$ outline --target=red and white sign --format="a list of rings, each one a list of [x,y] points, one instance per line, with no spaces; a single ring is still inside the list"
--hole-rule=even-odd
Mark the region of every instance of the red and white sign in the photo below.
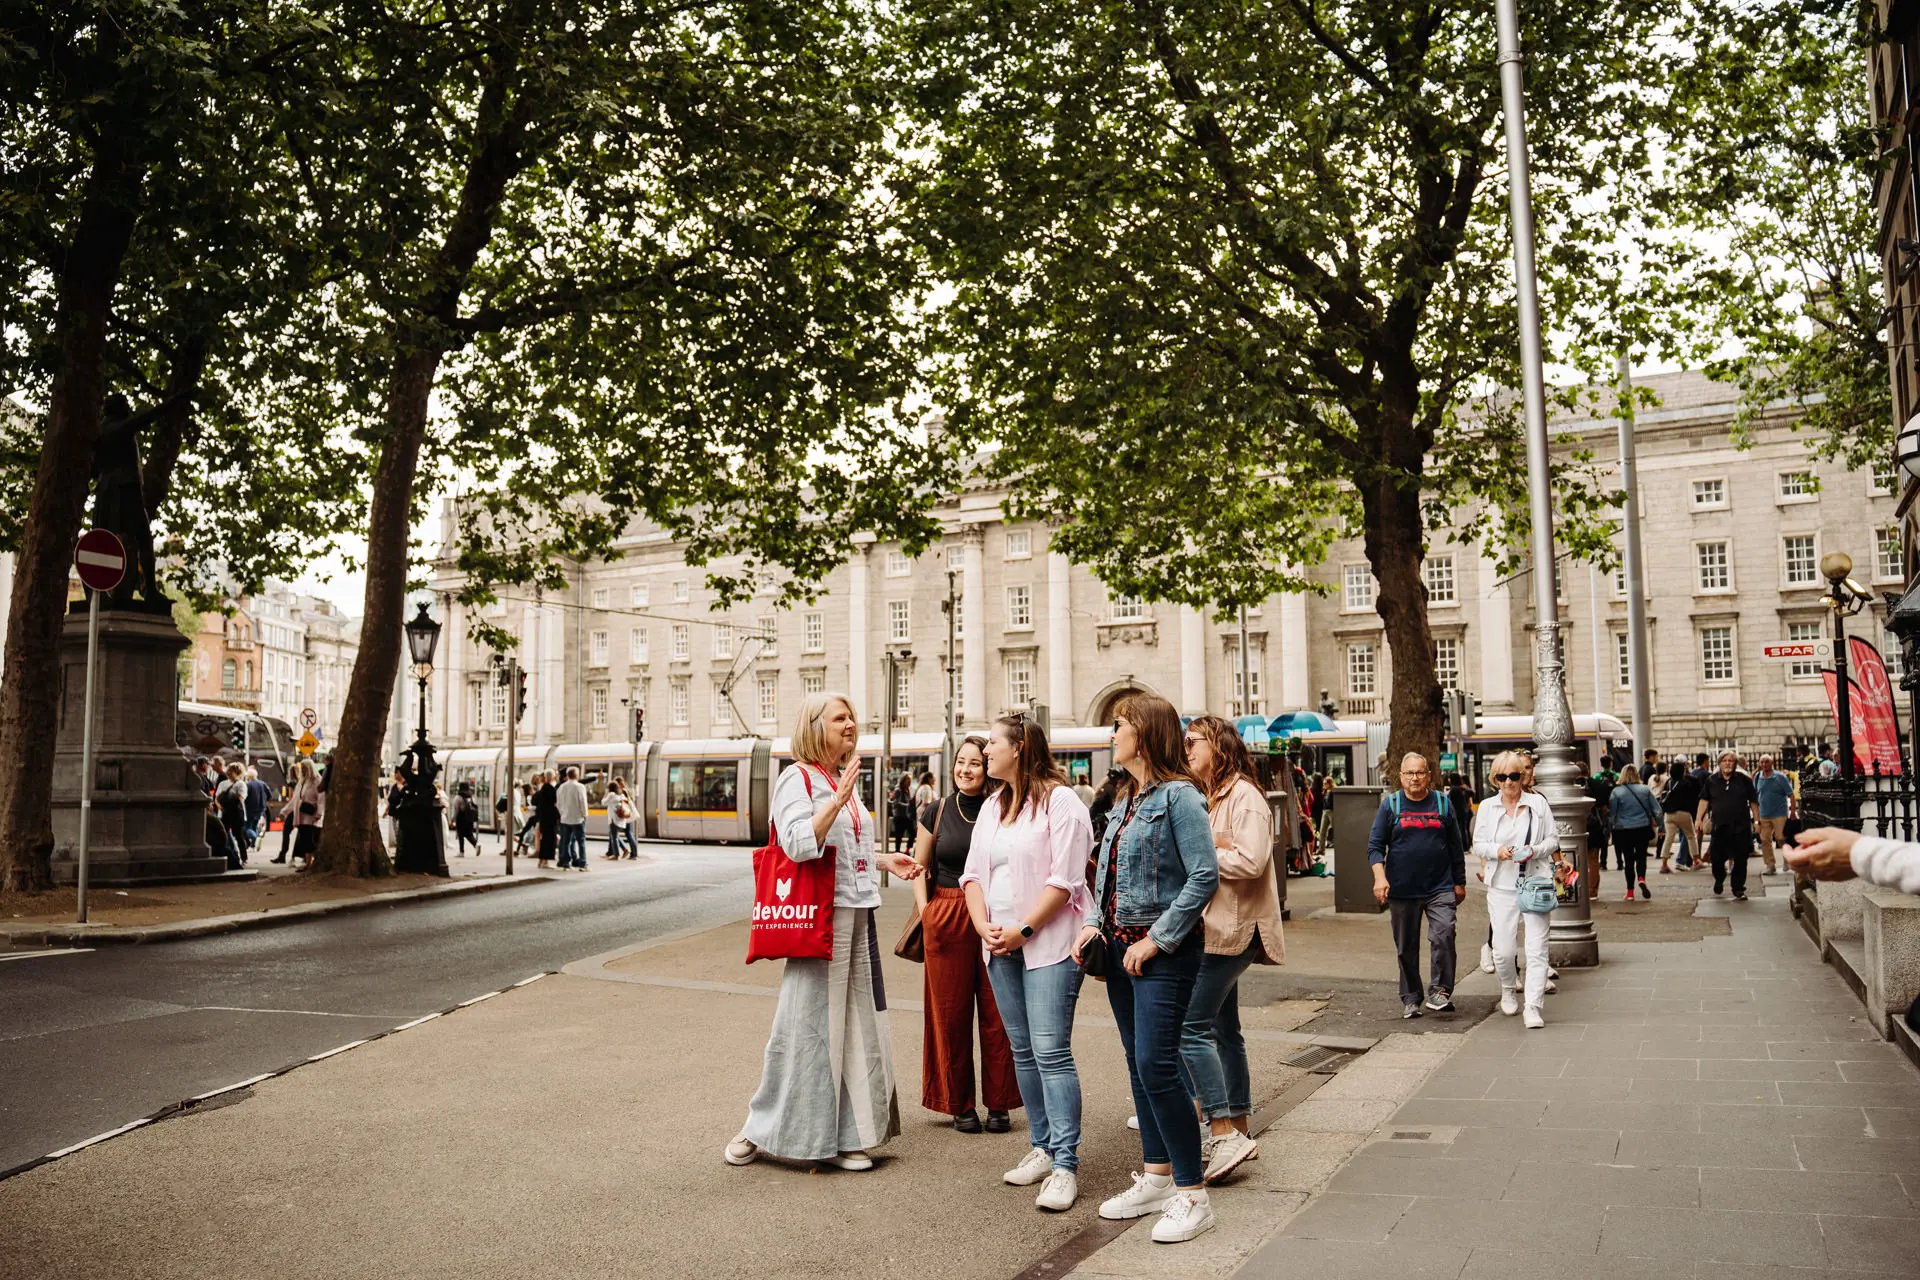
[[[1880,653],[1869,641],[1849,636],[1849,707],[1857,770],[1863,774],[1874,773],[1876,764],[1882,775],[1898,775],[1902,770],[1897,723],[1894,709],[1891,683]],[[1830,670],[1822,674],[1837,721],[1837,679]]]
[[[111,592],[121,584],[126,572],[127,556],[122,543],[114,533],[101,529],[94,529],[82,534],[78,541],[75,558],[78,575],[85,586],[97,592]]]
[[[1811,661],[1824,663],[1830,660],[1833,646],[1830,640],[1823,639],[1817,641],[1771,644],[1762,647],[1763,660],[1778,662],[1804,662]]]

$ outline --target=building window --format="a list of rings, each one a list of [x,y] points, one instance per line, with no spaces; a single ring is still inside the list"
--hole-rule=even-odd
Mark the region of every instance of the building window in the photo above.
[[[472,694],[472,727],[478,729],[486,723],[487,701],[487,693],[488,685],[484,683],[476,683],[471,686]]]
[[[905,642],[911,640],[910,600],[889,600],[888,605],[888,642]]]
[[[808,672],[802,674],[802,689],[803,695],[810,695],[824,692],[824,673],[816,672]]]
[[[509,690],[506,685],[496,681],[491,685],[490,710],[487,722],[492,728],[503,728],[507,722]]]
[[[1735,683],[1733,632],[1732,627],[1705,627],[1700,632],[1701,674],[1703,683],[1711,685],[1725,685]]]
[[[1263,652],[1250,652],[1245,676],[1251,687],[1251,705],[1247,701],[1242,683],[1242,670],[1238,645],[1229,645],[1227,656],[1231,672],[1232,694],[1232,714],[1236,716],[1264,713],[1262,669]]]
[[[1032,658],[1025,656],[1015,656],[1007,658],[1007,693],[1010,708],[1024,708],[1030,705],[1032,698],[1034,667]]]
[[[1374,645],[1369,641],[1349,645],[1346,652],[1347,694],[1352,697],[1374,697],[1377,693],[1377,677]]]
[[[1438,684],[1445,691],[1459,688],[1460,670],[1460,642],[1458,638],[1445,637],[1435,639],[1435,665]]]
[[[1739,746],[1737,737],[1717,737],[1709,740],[1708,747],[1708,753],[1715,763],[1716,769],[1718,757],[1723,752],[1732,751],[1738,753]]]
[[[688,624],[673,624],[671,629],[670,658],[675,661],[686,661],[690,659],[690,628]]]
[[[1881,580],[1898,580],[1903,577],[1904,563],[1902,531],[1897,525],[1875,529],[1875,576]]]
[[[673,581],[672,586],[672,600],[677,603],[687,603],[690,599],[689,580],[682,579]]]
[[[951,544],[946,549],[946,564],[948,569],[954,571],[964,570],[966,558],[964,544]]]
[[[911,690],[910,669],[905,663],[895,665],[894,680],[894,713],[896,721],[908,716],[911,710]]]
[[[238,667],[236,661],[230,658],[223,660],[221,686],[223,690],[234,690],[238,683]]]
[[[1005,559],[1010,560],[1030,559],[1031,555],[1031,532],[1026,530],[1011,530],[1005,534]]]
[[[1881,631],[1879,649],[1890,680],[1896,685],[1905,675],[1903,653],[1897,636],[1883,628]]]
[[[608,721],[608,689],[604,687],[594,687],[589,691],[590,707],[590,724],[593,729],[606,729]]]
[[[731,659],[734,653],[734,629],[731,624],[722,623],[715,625],[712,647],[712,656],[717,659]]]
[[[1897,480],[1895,463],[1887,458],[1875,461],[1871,466],[1870,473],[1869,494],[1876,496],[1886,496],[1894,493]]]
[[[886,577],[905,577],[911,575],[912,567],[912,561],[902,549],[894,548],[888,550],[886,560]]]
[[[669,686],[669,713],[670,723],[676,726],[686,726],[690,724],[690,684],[687,678],[679,677],[671,680]]]
[[[1631,666],[1629,634],[1623,631],[1613,632],[1616,663],[1616,684],[1619,689],[1626,690],[1631,688]]]
[[[1817,585],[1819,581],[1817,568],[1816,537],[1810,534],[1797,534],[1784,537],[1783,544],[1785,583],[1789,586]]]
[[[649,631],[643,628],[635,628],[630,633],[630,665],[646,666],[649,661]]]
[[[1423,564],[1422,573],[1430,604],[1457,604],[1455,568],[1455,558],[1450,554],[1428,558]]]
[[[649,604],[650,593],[648,584],[635,584],[630,587],[630,606],[643,607]]]
[[[1813,643],[1822,639],[1822,624],[1817,621],[1792,622],[1787,625],[1786,638],[1789,643]],[[1812,680],[1820,678],[1821,664],[1816,658],[1789,662],[1787,677],[1791,680]]]
[[[1626,572],[1623,563],[1615,566],[1610,575],[1613,598],[1623,598],[1627,595],[1626,582]]]
[[[777,678],[772,676],[761,676],[758,681],[758,708],[759,718],[762,723],[775,723],[778,717]]]
[[[715,731],[722,733],[731,732],[733,728],[733,715],[723,682],[716,680],[712,685],[713,697],[712,701],[713,709],[712,722]]]
[[[1701,592],[1723,592],[1731,589],[1728,543],[1724,541],[1696,543],[1697,589]]]
[[[803,616],[803,652],[816,653],[824,652],[824,615],[818,612],[809,612]]]
[[[594,588],[591,592],[591,605],[594,609],[603,610],[610,607],[610,588]]]
[[[1007,609],[1007,629],[1030,629],[1032,625],[1031,602],[1031,587],[1024,585],[1006,587]]]
[[[778,656],[778,618],[774,614],[759,618],[757,632],[760,643],[758,657],[769,658]]]
[[[963,672],[957,665],[948,671],[949,698],[951,702],[954,720],[959,721],[965,717]]]
[[[1343,566],[1343,608],[1347,611],[1364,611],[1374,608],[1374,583],[1370,568],[1367,564],[1348,564]]]
[[[1144,620],[1147,615],[1146,603],[1142,597],[1127,595],[1115,595],[1110,598],[1110,618],[1115,621]]]
[[[1812,472],[1806,469],[1778,473],[1778,498],[1781,503],[1812,501],[1817,498],[1817,486]]]
[[[589,633],[590,667],[606,667],[609,661],[609,633],[604,630],[596,630]]]
[[[1726,482],[1724,478],[1692,480],[1692,508],[1697,510],[1725,509],[1728,505]]]

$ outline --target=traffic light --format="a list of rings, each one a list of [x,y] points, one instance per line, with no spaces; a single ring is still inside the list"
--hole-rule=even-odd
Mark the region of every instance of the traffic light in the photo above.
[[[248,730],[246,722],[242,719],[233,721],[231,727],[231,739],[233,748],[244,755],[247,750],[248,742]]]
[[[643,707],[636,706],[632,710],[631,735],[631,741],[636,744],[644,741],[644,730],[645,712]]]
[[[516,672],[518,680],[518,688],[516,692],[516,702],[515,723],[518,724],[525,716],[527,705],[527,673],[523,670]]]

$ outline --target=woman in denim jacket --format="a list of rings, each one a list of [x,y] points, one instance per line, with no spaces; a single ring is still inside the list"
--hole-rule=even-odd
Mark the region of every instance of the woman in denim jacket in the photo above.
[[[1206,1189],[1198,1123],[1180,1076],[1180,1045],[1187,1008],[1204,953],[1201,918],[1218,885],[1218,867],[1206,803],[1185,769],[1182,725],[1173,705],[1156,695],[1134,693],[1121,703],[1114,722],[1113,761],[1127,771],[1100,845],[1094,896],[1094,915],[1073,949],[1076,960],[1092,937],[1104,936],[1111,961],[1106,984],[1126,1055],[1140,1130],[1145,1172],[1134,1176],[1133,1187],[1101,1204],[1103,1219],[1130,1219],[1160,1211],[1152,1239],[1163,1244],[1189,1240],[1215,1225]]]

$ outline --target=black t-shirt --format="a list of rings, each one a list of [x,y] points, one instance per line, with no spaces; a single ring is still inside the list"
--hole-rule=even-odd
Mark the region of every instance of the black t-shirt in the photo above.
[[[1697,809],[1700,796],[1699,782],[1689,773],[1680,772],[1673,775],[1668,787],[1661,799],[1664,812],[1693,814]]]
[[[1748,807],[1750,803],[1757,803],[1757,792],[1750,777],[1737,771],[1728,777],[1716,771],[1708,779],[1703,790],[1708,806],[1708,815],[1713,826],[1732,828],[1751,826],[1752,811]]]
[[[937,809],[930,806],[931,825],[922,823],[936,837],[933,854],[935,887],[957,888],[967,860],[975,824],[986,796],[969,796],[956,792],[946,798]]]

